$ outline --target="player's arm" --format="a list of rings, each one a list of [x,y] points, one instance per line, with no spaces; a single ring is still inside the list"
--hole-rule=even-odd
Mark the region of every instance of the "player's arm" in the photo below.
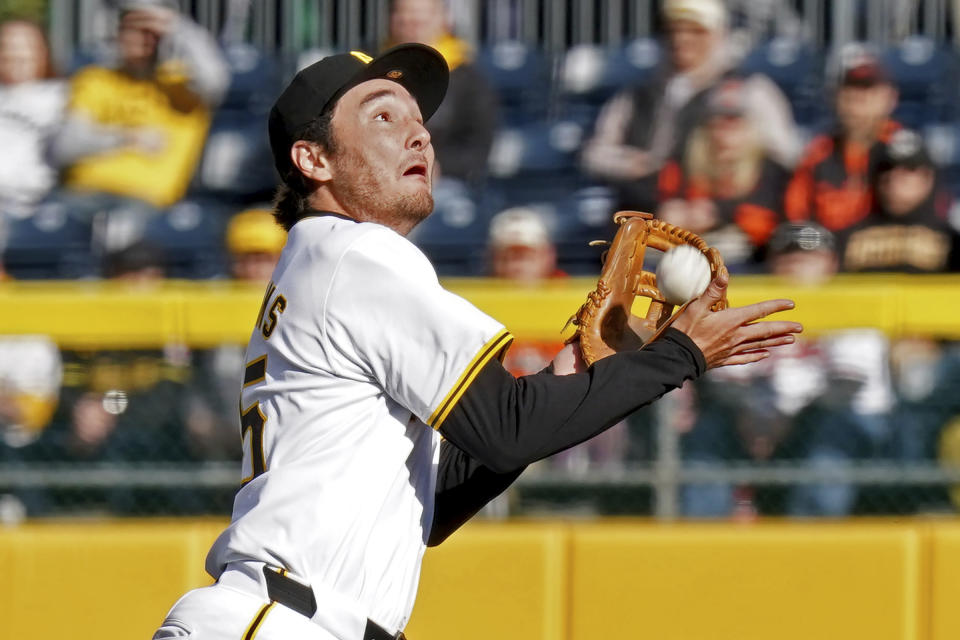
[[[433,425],[449,440],[495,474],[509,474],[529,464],[587,440],[617,423],[629,414],[705,371],[707,364],[699,348],[682,332],[670,329],[643,350],[616,354],[599,361],[584,372],[559,376],[548,372],[515,378],[494,358],[488,360],[441,423]]]
[[[432,423],[444,436],[496,473],[507,473],[595,436],[635,410],[714,367],[753,362],[768,357],[770,348],[791,343],[803,327],[796,322],[757,320],[794,307],[791,300],[770,300],[714,312],[710,308],[723,297],[729,279],[723,269],[704,294],[689,304],[658,340],[647,343],[642,350],[619,352],[596,362],[584,372],[567,375],[538,374],[514,379],[495,358],[486,361],[469,386],[460,393],[459,400],[442,414],[442,420]]]
[[[512,484],[523,471],[523,467],[507,473],[496,473],[448,441],[441,441],[435,496],[433,519],[427,546],[437,546]]]

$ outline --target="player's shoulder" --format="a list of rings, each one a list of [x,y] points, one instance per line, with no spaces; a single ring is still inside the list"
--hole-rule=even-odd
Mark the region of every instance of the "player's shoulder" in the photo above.
[[[344,216],[331,214],[311,217],[298,222],[291,231],[288,243],[293,250],[301,247],[309,249],[309,253],[316,257],[356,266],[367,265],[371,268],[386,266],[393,270],[406,270],[434,272],[426,256],[409,240],[386,226],[368,222],[358,222]]]

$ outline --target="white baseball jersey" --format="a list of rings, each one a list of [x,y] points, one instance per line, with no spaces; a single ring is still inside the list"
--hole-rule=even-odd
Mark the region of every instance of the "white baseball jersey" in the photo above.
[[[304,218],[292,228],[263,302],[248,348],[240,408],[244,450],[243,484],[235,500],[232,523],[215,543],[207,558],[207,570],[216,578],[231,561],[260,561],[286,569],[322,593],[335,594],[387,629],[402,629],[411,613],[432,517],[440,438],[437,429],[482,366],[493,357],[501,357],[511,339],[504,327],[461,298],[443,289],[426,257],[406,239],[383,225],[356,222],[333,214]],[[318,608],[332,605],[318,594]]]

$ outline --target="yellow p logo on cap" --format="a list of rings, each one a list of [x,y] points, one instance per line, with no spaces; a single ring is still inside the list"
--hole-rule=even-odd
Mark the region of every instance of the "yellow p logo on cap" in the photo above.
[[[350,51],[350,54],[365,64],[369,64],[373,58],[369,55],[361,51]]]

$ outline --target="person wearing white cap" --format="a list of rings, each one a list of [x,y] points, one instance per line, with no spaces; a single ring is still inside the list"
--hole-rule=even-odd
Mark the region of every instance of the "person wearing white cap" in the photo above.
[[[727,47],[727,10],[721,0],[665,0],[661,8],[666,22],[666,48],[668,61],[658,78],[646,86],[626,87],[605,105],[597,121],[594,134],[584,149],[583,162],[587,171],[614,184],[618,188],[620,208],[654,209],[656,202],[656,175],[666,160],[674,156],[685,146],[686,138],[699,121],[706,106],[708,91],[733,70]],[[764,117],[764,145],[776,160],[791,167],[801,147],[788,102],[773,82],[764,76],[754,75],[745,80],[745,89],[752,107]]]
[[[535,285],[546,279],[565,275],[557,270],[556,251],[545,223],[540,215],[533,209],[522,207],[515,207],[498,213],[491,221],[489,245],[490,251],[491,270],[494,277],[506,279],[519,283]]]

